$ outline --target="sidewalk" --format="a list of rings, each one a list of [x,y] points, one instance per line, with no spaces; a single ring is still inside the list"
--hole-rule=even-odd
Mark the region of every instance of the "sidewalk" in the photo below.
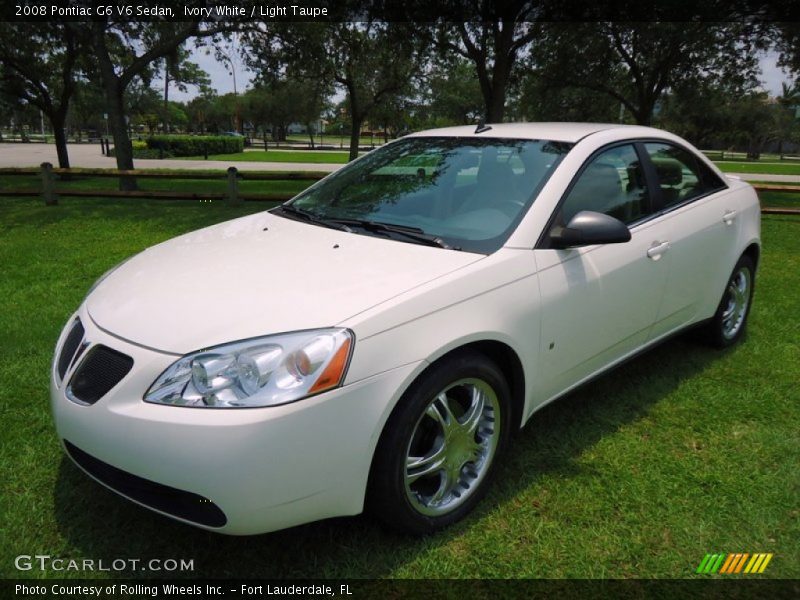
[[[773,183],[800,183],[800,176],[796,175],[761,174],[745,173],[725,173],[728,175],[736,176],[746,181],[772,182]]]
[[[332,172],[343,166],[342,164],[308,163],[264,162],[196,160],[156,159],[135,159],[134,164],[136,168],[149,169],[219,169],[224,170],[233,165],[239,170],[268,171],[311,171]],[[43,162],[51,162],[54,166],[58,166],[55,146],[51,144],[29,143],[0,143],[0,167],[27,167],[38,166]],[[69,144],[68,148],[71,166],[89,168],[116,168],[116,162],[114,158],[102,156],[99,144]]]

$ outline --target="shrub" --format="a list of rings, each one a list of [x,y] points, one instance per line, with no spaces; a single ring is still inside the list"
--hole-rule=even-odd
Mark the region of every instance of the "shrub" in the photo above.
[[[139,143],[133,142],[133,159],[148,159],[171,158],[175,155],[167,151],[163,151],[147,148],[145,143]],[[115,148],[112,148],[109,155],[114,158],[116,155]]]
[[[163,151],[164,156],[202,156],[206,150],[210,154],[218,154],[241,153],[244,147],[244,138],[237,136],[199,136],[177,135],[155,135],[147,138],[146,142],[148,151],[154,151],[157,157],[159,151]]]
[[[145,147],[143,148],[138,148],[134,147],[133,152],[134,158],[145,159],[173,158],[175,155],[168,151],[162,151]]]

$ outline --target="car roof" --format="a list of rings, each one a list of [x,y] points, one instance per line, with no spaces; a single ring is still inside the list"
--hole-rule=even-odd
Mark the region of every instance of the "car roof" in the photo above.
[[[625,130],[632,136],[663,135],[665,131],[634,125],[628,125],[609,123],[540,122],[533,123],[504,123],[487,125],[490,129],[476,134],[477,125],[458,126],[428,130],[410,134],[408,137],[429,137],[433,136],[462,137],[507,138],[547,140],[570,142],[576,142],[589,135],[601,131],[614,129]]]

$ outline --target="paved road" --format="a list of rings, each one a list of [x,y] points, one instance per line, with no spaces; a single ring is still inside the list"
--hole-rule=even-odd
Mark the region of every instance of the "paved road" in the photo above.
[[[166,159],[162,160],[138,159],[134,163],[136,168],[191,169],[226,169],[232,165],[241,170],[282,171],[315,171],[332,172],[344,165],[338,164],[292,163],[276,163],[242,161],[184,160]],[[36,143],[0,143],[0,167],[26,167],[37,166],[45,161],[57,165],[55,146]],[[99,168],[116,168],[115,158],[104,157],[101,153],[99,144],[69,144],[70,165],[74,167]]]

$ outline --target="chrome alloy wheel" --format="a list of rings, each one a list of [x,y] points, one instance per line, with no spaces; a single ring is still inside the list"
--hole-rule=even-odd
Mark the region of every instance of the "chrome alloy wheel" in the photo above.
[[[408,499],[416,510],[424,515],[435,516],[450,512],[466,500],[488,472],[500,438],[500,409],[496,393],[484,380],[469,378],[452,383],[433,398],[414,427],[406,452],[404,483]]]
[[[727,339],[731,339],[735,337],[741,328],[745,320],[750,299],[751,285],[751,273],[749,269],[745,267],[740,267],[731,278],[726,293],[726,304],[722,314],[722,334]]]

